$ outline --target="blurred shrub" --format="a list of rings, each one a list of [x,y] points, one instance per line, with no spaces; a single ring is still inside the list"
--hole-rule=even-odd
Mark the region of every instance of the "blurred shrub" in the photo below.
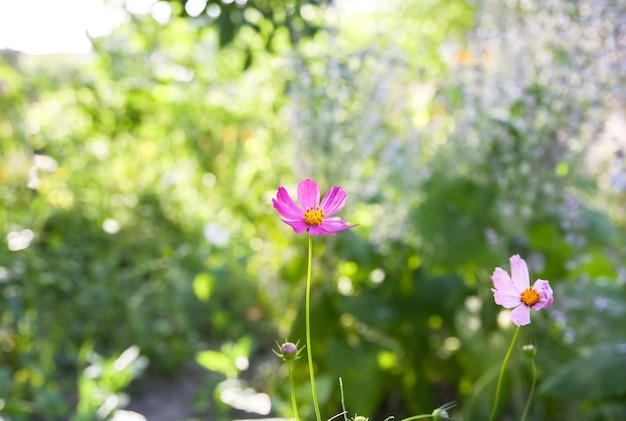
[[[194,24],[200,27],[204,26],[215,31],[219,34],[219,44],[223,47],[239,39],[238,35],[246,30],[253,30],[265,38],[267,47],[271,48],[273,39],[280,38],[283,32],[288,32],[291,43],[296,43],[302,38],[309,38],[317,32],[324,21],[319,16],[323,13],[319,6],[327,5],[328,0],[301,0],[291,3],[285,3],[273,1],[264,1],[250,2],[241,0],[228,2],[212,0],[167,0],[171,5],[170,13],[187,17],[194,20]],[[252,50],[248,49],[246,53],[252,56]]]
[[[130,383],[145,367],[147,362],[145,357],[140,356],[140,349],[136,346],[132,346],[125,350],[117,357],[106,359],[92,352],[91,346],[87,344],[81,349],[79,357],[86,366],[78,378],[78,402],[76,411],[71,421],[87,421],[97,419],[107,419],[120,407],[124,405],[124,400],[128,398],[121,393]]]
[[[487,417],[495,379],[509,334],[498,322],[498,309],[491,301],[489,274],[515,252],[529,257],[533,277],[547,279],[558,285],[601,276],[622,292],[624,280],[620,263],[625,241],[618,204],[605,202],[614,191],[598,189],[602,167],[589,167],[589,157],[597,153],[596,142],[616,102],[623,103],[623,38],[612,17],[625,15],[622,6],[614,2],[606,11],[592,13],[588,6],[563,2],[510,4],[484,1],[476,9],[476,28],[465,39],[448,37],[440,45],[416,36],[400,47],[384,38],[351,44],[354,27],[366,27],[369,15],[356,13],[354,26],[348,21],[325,37],[327,49],[300,49],[291,86],[289,108],[297,150],[294,171],[302,177],[322,173],[327,185],[340,184],[348,190],[347,219],[361,223],[355,232],[317,246],[319,280],[313,328],[320,370],[332,380],[343,375],[349,410],[384,417],[396,411],[425,412],[454,399],[467,400],[467,419]],[[539,339],[547,358],[564,365],[574,357],[563,326],[544,317],[534,321],[531,335]],[[509,413],[520,413],[523,408],[528,372],[520,371],[512,377]],[[587,32],[594,36],[583,44],[571,45],[572,39],[544,29],[556,25],[573,34]],[[535,403],[534,414],[547,419],[561,413],[549,398]],[[605,321],[596,327],[621,344],[626,331]],[[434,8],[420,19],[456,19],[457,7],[447,11]],[[338,412],[338,388],[336,384],[327,412]],[[298,277],[301,267],[285,269],[284,278]],[[612,381],[610,396],[621,396],[620,388]],[[292,332],[303,331],[303,320],[299,316]],[[621,413],[615,400],[607,402],[615,415]],[[557,294],[553,317],[563,308]],[[599,412],[585,409],[590,420]],[[591,319],[579,323],[589,327]]]
[[[264,246],[253,221],[266,210],[254,198],[263,195],[267,185],[275,185],[269,158],[256,158],[268,145],[270,124],[257,114],[274,107],[271,86],[266,84],[267,95],[251,105],[244,96],[236,106],[230,72],[206,72],[200,57],[178,60],[182,48],[203,56],[207,50],[173,39],[189,30],[185,21],[174,23],[165,30],[147,19],[141,33],[133,22],[96,44],[97,55],[73,72],[47,78],[25,61],[2,65],[0,83],[7,94],[2,96],[2,137],[3,157],[1,194],[5,207],[0,223],[10,251],[0,254],[2,301],[2,374],[0,386],[8,399],[3,411],[22,420],[18,413],[60,418],[68,410],[62,395],[69,395],[74,386],[65,382],[65,374],[75,374],[79,348],[90,341],[97,353],[112,354],[137,343],[155,371],[174,372],[204,343],[233,339],[252,329],[268,344],[274,343],[267,314],[274,311],[252,275],[257,269],[249,264],[251,249]],[[201,273],[213,280],[212,291],[199,300],[194,293],[194,281]],[[226,68],[237,51],[229,59],[217,54],[215,36],[208,35],[204,42]],[[248,83],[272,79],[268,69]],[[17,76],[22,72],[35,74],[33,78]],[[146,63],[158,63],[144,72]]]

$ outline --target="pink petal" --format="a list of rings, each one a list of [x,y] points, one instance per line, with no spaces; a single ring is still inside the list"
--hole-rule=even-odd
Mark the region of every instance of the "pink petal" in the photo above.
[[[553,292],[550,286],[548,281],[538,279],[533,285],[533,289],[539,294],[540,298],[539,302],[535,304],[532,308],[538,310],[551,307],[553,302]]]
[[[282,187],[278,189],[277,198],[271,200],[275,208],[280,214],[282,216],[289,219],[296,220],[303,218],[303,212],[295,203],[291,198],[285,189]]]
[[[320,202],[320,191],[319,187],[316,182],[310,179],[306,179],[299,183],[297,190],[298,198],[300,204],[303,209],[304,210],[318,206]]]
[[[521,303],[521,297],[519,294],[515,295],[509,294],[505,292],[500,291],[496,289],[492,289],[492,290],[496,304],[500,305],[506,308],[513,308],[519,306]]]
[[[310,226],[309,229],[309,236],[327,235],[334,236],[335,232],[325,230],[322,226],[322,225],[318,226]]]
[[[494,283],[495,289],[505,294],[513,296],[520,297],[522,291],[518,290],[515,285],[512,281],[508,273],[501,268],[497,267],[492,274],[491,278]]]
[[[344,231],[359,225],[357,224],[350,224],[342,220],[338,217],[333,217],[329,218],[325,218],[321,225],[317,226],[311,226],[309,230],[309,234],[314,236],[317,235],[327,235],[334,236],[336,232]]]
[[[325,212],[326,216],[330,216],[342,209],[344,207],[346,200],[346,194],[344,190],[340,187],[336,187],[331,188],[327,194],[323,198],[320,206]]]
[[[530,324],[530,308],[525,305],[521,305],[514,309],[511,313],[511,318],[514,324],[518,326],[522,326]]]
[[[296,233],[301,233],[306,231],[309,227],[310,226],[303,221],[305,220],[292,220],[282,219],[283,222],[289,225],[293,228]]]
[[[526,263],[520,256],[516,254],[510,258],[511,273],[511,277],[513,281],[517,287],[519,291],[524,291],[530,287],[529,274],[528,268]]]
[[[350,224],[344,221],[338,217],[331,217],[329,218],[325,218],[321,225],[324,230],[331,232],[337,232],[346,230],[354,227],[359,224]]]

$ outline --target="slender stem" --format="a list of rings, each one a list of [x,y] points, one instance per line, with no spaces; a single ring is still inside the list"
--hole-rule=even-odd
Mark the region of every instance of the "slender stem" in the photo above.
[[[311,289],[312,267],[312,251],[313,247],[312,242],[312,236],[309,235],[308,267],[307,274],[306,299],[305,305],[306,319],[306,344],[308,359],[310,378],[311,383],[314,407],[315,407],[316,417],[317,421],[321,421],[320,411],[318,401],[314,375],[314,371],[312,355],[312,349],[310,335],[311,328],[310,327],[310,303]]]
[[[405,418],[400,421],[411,421],[419,419],[425,419],[430,418],[434,419],[434,418],[433,414],[425,414],[421,415],[413,416],[406,418]],[[455,418],[443,417],[442,417],[438,419],[446,420],[457,421]],[[393,417],[390,417],[385,420],[386,421]]]
[[[421,419],[425,419],[430,418],[435,419],[433,415],[434,414],[425,414],[421,415],[413,416],[406,418],[402,419],[401,421],[411,421]],[[446,417],[441,417],[437,419],[456,421],[458,421],[454,418]],[[387,419],[392,418],[391,416]]]
[[[506,366],[509,360],[515,343],[519,334],[521,326],[517,326],[516,330],[503,362],[500,372],[497,385],[495,398],[494,402],[493,407],[489,421],[493,421],[496,414],[503,379]]]
[[[531,404],[532,399],[533,399],[537,376],[536,364],[535,363],[534,359],[535,358],[531,359],[532,375],[532,382],[530,391],[528,399],[522,416],[521,421],[525,421],[527,415]]]
[[[340,376],[339,379],[340,388],[341,396],[341,404],[343,412],[344,417],[344,421],[348,421],[347,412],[345,406],[344,394],[342,378]]]
[[[291,393],[291,398],[293,407],[294,415],[296,421],[299,421],[299,418],[297,406],[295,394],[295,389],[293,379],[293,370],[292,361],[288,361],[288,365],[289,377]]]

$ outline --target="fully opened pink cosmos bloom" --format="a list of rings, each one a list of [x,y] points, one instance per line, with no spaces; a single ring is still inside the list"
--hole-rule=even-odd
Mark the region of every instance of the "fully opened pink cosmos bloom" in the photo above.
[[[513,308],[511,314],[512,322],[518,326],[523,326],[530,323],[530,309],[539,310],[543,308],[549,308],[553,302],[553,292],[548,281],[537,279],[531,288],[527,263],[518,255],[515,255],[510,258],[511,276],[504,270],[498,267],[495,269],[491,278],[495,286],[492,290],[496,304],[501,305],[506,308]]]
[[[282,217],[282,221],[291,226],[297,234],[308,230],[310,236],[325,235],[333,235],[337,232],[346,230],[355,226],[348,223],[333,215],[342,209],[346,200],[346,192],[340,187],[332,187],[320,202],[320,188],[314,180],[306,179],[298,184],[297,191],[299,206],[292,200],[284,187],[279,187],[276,199],[272,199],[273,205]]]

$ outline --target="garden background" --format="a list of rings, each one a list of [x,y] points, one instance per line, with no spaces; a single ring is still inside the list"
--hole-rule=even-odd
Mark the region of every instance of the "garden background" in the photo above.
[[[459,402],[451,415],[469,421],[486,419],[492,406],[497,374],[513,331],[508,315],[493,302],[490,276],[496,265],[508,269],[508,256],[518,253],[528,261],[532,279],[548,279],[554,289],[554,307],[533,315],[518,344],[532,343],[537,347],[538,389],[529,420],[626,420],[626,267],[626,4],[618,0],[521,0],[291,1],[151,2],[147,10],[130,12],[120,0],[104,3],[124,19],[110,35],[93,39],[93,51],[85,55],[32,56],[4,50],[0,56],[0,206],[0,420],[110,420],[118,410],[156,394],[164,414],[173,394],[186,384],[194,385],[185,420],[214,420],[291,415],[286,366],[272,353],[276,340],[304,341],[304,288],[307,239],[283,224],[270,202],[280,185],[294,193],[298,181],[311,177],[325,190],[339,184],[349,196],[341,217],[360,226],[335,237],[314,238],[312,333],[320,400],[326,418],[341,411],[339,377],[343,380],[347,410],[377,420],[428,412],[449,401]],[[501,420],[519,420],[531,384],[529,363],[518,349],[509,365]],[[313,418],[305,361],[299,361],[295,373],[302,418]]]

